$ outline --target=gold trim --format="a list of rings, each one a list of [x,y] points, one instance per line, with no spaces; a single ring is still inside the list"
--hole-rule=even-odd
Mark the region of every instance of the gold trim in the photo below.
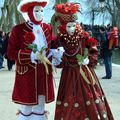
[[[23,31],[28,32],[28,31],[23,29]]]
[[[29,64],[27,64],[35,69],[36,68],[33,64],[32,66],[29,62]]]
[[[32,60],[29,58],[22,58],[24,59],[20,59],[23,60]]]
[[[88,56],[94,56],[90,54],[89,54]]]
[[[30,55],[30,53],[27,53],[21,52],[21,54],[26,55]]]
[[[20,104],[33,105],[35,105],[39,103],[37,102],[31,103],[27,103],[18,101],[12,100],[14,102]]]
[[[46,99],[48,102],[48,77],[46,72],[45,71],[46,77]]]
[[[20,51],[22,50],[19,50],[18,55],[18,60],[20,64],[29,64],[31,62],[29,61],[25,63],[22,63],[22,61],[26,60],[30,60],[30,57],[29,58],[25,57],[27,58],[21,58],[21,55],[26,55],[30,56],[30,55],[30,53],[24,53]]]
[[[25,42],[22,43],[25,44],[26,46],[30,45]]]
[[[46,37],[46,40],[50,35],[49,33]]]
[[[30,57],[30,53],[27,53],[21,52],[21,48],[18,53],[18,59],[20,64],[22,64],[20,60],[24,60],[25,59],[21,59],[20,55],[29,55]],[[26,59],[28,59],[27,57]],[[29,59],[30,59],[30,58],[29,57]]]
[[[46,103],[49,103],[55,100],[56,99],[54,99],[46,101]]]
[[[23,64],[29,64],[31,62],[29,61],[21,64],[25,65]]]
[[[96,82],[94,78],[92,73],[87,65],[85,65],[85,66],[89,72],[90,75],[92,79],[91,83],[92,83],[94,86]]]
[[[24,67],[20,67],[21,74],[23,74],[23,69],[22,68]]]
[[[28,70],[28,66],[17,66],[16,68],[16,72],[21,75],[25,74]]]
[[[48,29],[47,27],[43,32],[45,33]]]
[[[22,64],[20,60],[20,54],[21,50],[19,50],[18,55],[18,60],[20,64]]]
[[[87,83],[88,84],[92,84],[90,82],[86,76],[83,70],[81,64],[80,66],[80,72],[83,78]]]

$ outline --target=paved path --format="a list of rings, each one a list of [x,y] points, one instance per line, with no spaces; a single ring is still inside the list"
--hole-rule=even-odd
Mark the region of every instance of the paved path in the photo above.
[[[0,70],[0,120],[16,120],[17,116],[15,115],[16,113],[16,111],[19,107],[20,106],[13,103],[12,104],[11,97],[14,81],[14,75],[15,71],[7,71],[7,68],[5,64],[5,68]],[[120,120],[120,66],[113,65],[113,75],[112,79],[104,80],[101,79],[102,76],[104,76],[104,66],[99,66],[95,69],[96,73],[98,76],[100,80],[100,82],[103,88],[106,95],[107,99],[109,103],[114,116],[115,120]],[[55,102],[52,103],[46,106],[46,109],[50,111],[49,120],[55,120],[53,119],[54,114]],[[60,74],[61,70],[59,69],[58,68],[57,73],[54,74],[56,83],[55,94],[57,94],[58,85],[59,83]]]

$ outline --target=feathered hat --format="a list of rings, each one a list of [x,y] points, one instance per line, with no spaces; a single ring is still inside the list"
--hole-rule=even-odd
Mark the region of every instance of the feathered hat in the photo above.
[[[60,20],[61,23],[73,22],[77,20],[78,18],[77,13],[79,10],[79,4],[73,3],[68,3],[64,4],[57,4],[55,7],[55,12],[56,18]]]
[[[49,0],[21,0],[20,4],[18,6],[18,11],[21,12],[27,12],[29,10],[27,9],[33,6],[40,5],[40,6],[45,7],[49,2]]]

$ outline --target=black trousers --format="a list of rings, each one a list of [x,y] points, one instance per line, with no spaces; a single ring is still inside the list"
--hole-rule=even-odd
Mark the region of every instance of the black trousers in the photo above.
[[[7,59],[7,64],[8,70],[11,70],[13,66],[15,63],[15,61],[13,60]]]

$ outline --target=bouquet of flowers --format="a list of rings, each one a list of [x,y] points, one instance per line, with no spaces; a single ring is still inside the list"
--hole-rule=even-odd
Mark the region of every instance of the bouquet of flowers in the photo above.
[[[32,50],[34,54],[35,53],[38,52],[38,56],[37,57],[40,61],[40,62],[44,64],[46,71],[47,74],[49,74],[48,68],[48,64],[51,65],[52,65],[52,64],[44,54],[43,54],[45,49],[47,48],[43,47],[42,47],[40,51],[38,51],[37,44],[34,44],[33,42],[35,39],[35,35],[31,32],[29,32],[25,34],[25,40],[27,44],[28,42],[28,48]]]
[[[79,54],[76,55],[76,59],[77,59],[79,65],[83,64],[84,65],[88,64],[89,63],[89,59],[88,58],[89,54],[95,51],[97,51],[96,45],[97,46],[98,45],[98,41],[95,39],[91,37],[87,39],[86,42],[86,46],[88,46],[89,47],[89,53],[87,48],[85,48],[84,55],[85,56],[83,56]]]
[[[83,56],[79,54],[76,55],[76,58],[79,65],[85,65],[89,63],[88,54],[88,50],[89,49],[85,48],[84,55],[85,56]]]

